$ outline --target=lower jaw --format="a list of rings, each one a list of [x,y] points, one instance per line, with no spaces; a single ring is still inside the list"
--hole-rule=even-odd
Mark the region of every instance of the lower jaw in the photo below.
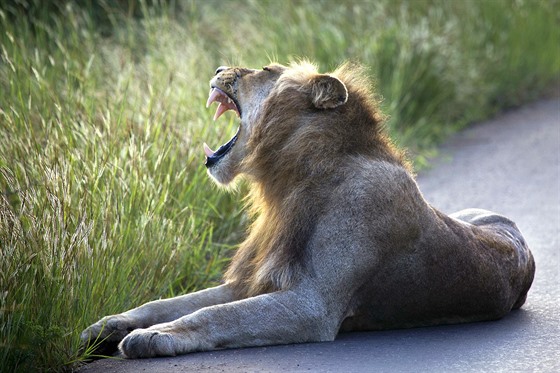
[[[215,152],[213,156],[207,156],[206,159],[205,165],[208,169],[214,166],[220,162],[223,158],[229,154],[235,145],[238,139],[240,129],[238,129],[236,133],[228,142],[223,145]]]
[[[228,186],[235,178],[235,176],[228,172],[224,172],[217,167],[213,167],[208,169],[207,172],[211,179],[217,184],[223,186]]]

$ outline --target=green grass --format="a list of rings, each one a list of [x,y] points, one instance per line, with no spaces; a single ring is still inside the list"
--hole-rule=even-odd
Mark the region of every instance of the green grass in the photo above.
[[[211,123],[212,111],[204,108],[209,79],[218,65],[237,64],[259,67],[274,59],[284,63],[304,56],[317,62],[322,70],[329,70],[348,59],[366,64],[389,119],[387,125],[398,143],[409,147],[421,166],[438,142],[462,126],[538,96],[560,73],[559,1],[373,1],[350,3],[338,1],[189,1],[147,2],[119,1],[116,8],[111,1],[49,2],[36,0],[26,9],[13,0],[0,5],[0,365],[5,371],[70,370],[87,355],[79,353],[79,331],[106,314],[120,312],[154,298],[190,291],[217,283],[231,247],[241,240],[245,224],[239,194],[223,194],[206,178],[201,142],[217,145],[233,134],[235,120]]]

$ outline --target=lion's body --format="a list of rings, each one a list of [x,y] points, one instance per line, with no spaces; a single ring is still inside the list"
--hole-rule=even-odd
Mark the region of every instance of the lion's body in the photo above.
[[[371,330],[497,319],[523,304],[534,275],[534,260],[515,224],[506,218],[483,210],[466,210],[449,217],[434,209],[424,200],[402,155],[391,144],[382,131],[380,116],[359,73],[346,66],[331,75],[320,75],[306,64],[288,68],[274,65],[264,71],[220,68],[212,84],[219,89],[211,98],[240,113],[242,120],[239,132],[231,142],[216,152],[206,150],[210,175],[221,183],[228,183],[239,174],[245,174],[251,184],[249,202],[254,221],[248,236],[233,259],[222,286],[175,298],[152,302],[130,311],[103,319],[86,330],[83,339],[112,334],[109,340],[121,341],[121,350],[129,357],[169,355],[222,348],[332,340],[340,330]]]

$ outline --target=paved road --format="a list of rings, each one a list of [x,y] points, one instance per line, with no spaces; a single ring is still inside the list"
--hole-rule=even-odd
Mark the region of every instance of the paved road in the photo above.
[[[442,149],[442,156],[431,170],[420,175],[418,180],[427,200],[443,211],[448,213],[467,207],[483,207],[506,215],[515,220],[525,236],[535,256],[537,269],[536,277],[523,309],[511,313],[500,321],[391,331],[342,334],[332,343],[304,344],[198,353],[180,357],[137,360],[101,360],[84,367],[80,372],[375,372],[560,372],[560,100],[556,98],[535,103],[507,113],[494,120],[474,126],[452,138]]]

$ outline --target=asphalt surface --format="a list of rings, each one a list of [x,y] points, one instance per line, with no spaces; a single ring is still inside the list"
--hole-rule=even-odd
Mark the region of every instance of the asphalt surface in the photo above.
[[[504,113],[495,119],[473,126],[450,139],[443,148],[432,169],[419,175],[418,182],[427,200],[446,214],[468,207],[480,207],[506,215],[516,222],[530,246],[536,261],[536,276],[525,306],[498,321],[391,331],[341,334],[334,342],[253,348],[189,354],[181,357],[134,360],[110,359],[96,361],[83,367],[79,372],[364,372],[560,372],[560,113],[560,99],[556,97]]]

